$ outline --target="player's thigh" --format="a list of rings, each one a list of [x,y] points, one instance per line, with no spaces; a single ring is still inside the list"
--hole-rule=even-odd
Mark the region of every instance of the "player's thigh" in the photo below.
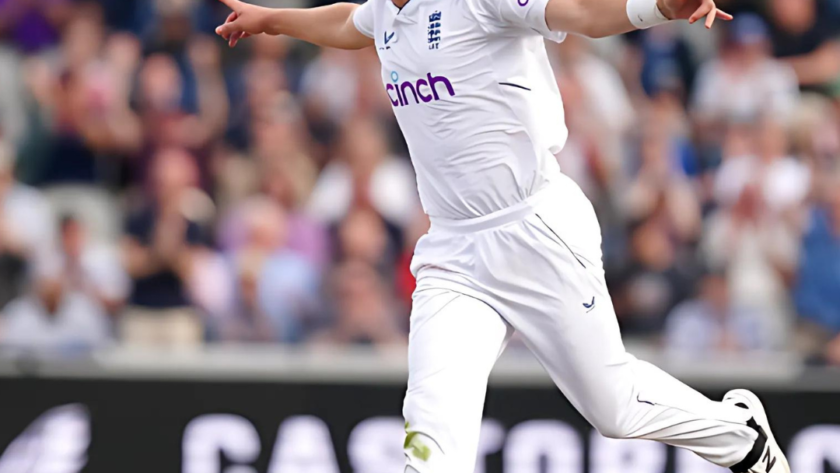
[[[493,255],[493,260],[488,262],[489,283],[504,300],[503,313],[546,368],[554,381],[572,403],[593,423],[619,415],[622,408],[618,399],[632,387],[632,375],[628,363],[633,359],[625,351],[615,313],[601,266],[600,229],[590,203],[572,182],[563,189],[562,204],[541,209],[518,226],[507,229],[493,241],[489,239],[483,253]]]
[[[620,417],[634,386],[633,364],[634,358],[627,353],[624,347],[612,304],[608,296],[592,287],[588,292],[585,287],[572,290],[567,286],[558,291],[557,298],[550,297],[519,308],[517,316],[512,321],[527,345],[545,368],[555,383],[569,400],[589,421],[597,426],[612,424]]]
[[[510,326],[488,305],[474,298],[444,289],[422,288],[415,293],[411,319],[409,346],[409,378],[404,410],[408,432],[421,432],[430,437],[445,451],[468,458],[475,457],[488,376],[512,332]]]

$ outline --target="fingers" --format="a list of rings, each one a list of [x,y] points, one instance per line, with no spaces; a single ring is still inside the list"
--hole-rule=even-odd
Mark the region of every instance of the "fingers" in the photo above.
[[[238,41],[249,37],[252,35],[246,32],[241,29],[238,21],[239,19],[239,14],[235,12],[230,13],[226,19],[225,24],[216,28],[216,33],[228,41],[229,48],[235,47]]]
[[[231,33],[229,29],[228,25],[236,21],[239,15],[235,12],[231,12],[227,17],[224,24],[216,28],[215,33],[220,36],[221,36],[225,39],[229,39]]]
[[[230,47],[235,47],[239,40],[245,39],[251,36],[249,33],[240,33],[232,42],[228,42]]]
[[[216,34],[224,38],[225,39],[229,40],[233,34],[238,32],[241,33],[242,31],[238,22],[239,21],[234,21],[225,24],[216,28]]]
[[[237,37],[232,42],[228,42],[230,47],[235,47],[239,40],[245,39],[251,37],[250,33],[243,32],[233,35]]]
[[[246,37],[247,33],[241,32],[237,32],[233,34],[232,34],[228,42],[230,48],[231,47],[232,48],[236,46],[236,45],[240,39],[244,39]]]
[[[704,0],[700,7],[693,13],[689,19],[689,23],[692,24],[705,17],[705,26],[708,30],[712,28],[716,19],[727,20],[732,20],[733,16],[717,8],[713,0]]]
[[[719,19],[728,21],[733,19],[734,17],[730,14],[716,8],[714,8],[707,16],[705,25],[707,29],[711,29],[716,19]]]
[[[701,4],[699,8],[693,13],[689,19],[689,23],[693,24],[702,18],[706,17],[709,13],[715,10],[715,6],[713,1],[708,0],[704,0]]]
[[[730,21],[734,19],[734,16],[722,10],[718,9],[717,12],[717,18],[721,20]]]

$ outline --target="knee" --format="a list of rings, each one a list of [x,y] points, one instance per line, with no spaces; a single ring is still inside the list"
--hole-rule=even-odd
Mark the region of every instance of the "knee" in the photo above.
[[[591,422],[593,426],[603,437],[614,439],[625,439],[633,437],[633,433],[628,423],[623,421],[618,415],[605,415],[601,414],[592,419]]]
[[[603,436],[607,438],[614,439],[622,439],[626,438],[624,431],[618,426],[614,424],[598,424],[594,426],[598,432]]]

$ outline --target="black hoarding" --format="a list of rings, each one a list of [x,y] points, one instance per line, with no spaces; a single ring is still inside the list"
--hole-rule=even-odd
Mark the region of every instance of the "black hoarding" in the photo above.
[[[404,387],[390,385],[306,384],[255,382],[162,381],[0,378],[0,473],[176,473],[392,473],[402,471],[402,420],[400,414]],[[493,387],[489,390],[477,471],[489,473],[705,473],[729,471],[707,465],[692,455],[646,441],[619,441],[604,439],[592,430],[556,390],[545,388]],[[840,395],[833,393],[764,392],[759,392],[774,423],[776,435],[788,451],[794,473],[840,473]],[[723,392],[708,392],[714,398]]]

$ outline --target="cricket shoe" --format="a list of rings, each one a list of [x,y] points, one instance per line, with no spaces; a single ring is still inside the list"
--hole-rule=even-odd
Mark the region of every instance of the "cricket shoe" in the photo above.
[[[733,471],[737,472],[741,471],[749,473],[791,473],[790,467],[784,454],[773,436],[765,410],[761,402],[755,394],[750,391],[742,389],[738,389],[727,392],[722,402],[734,405],[748,410],[753,416],[748,424],[759,432],[759,437],[756,442],[757,448],[753,449],[744,461],[732,467]]]

